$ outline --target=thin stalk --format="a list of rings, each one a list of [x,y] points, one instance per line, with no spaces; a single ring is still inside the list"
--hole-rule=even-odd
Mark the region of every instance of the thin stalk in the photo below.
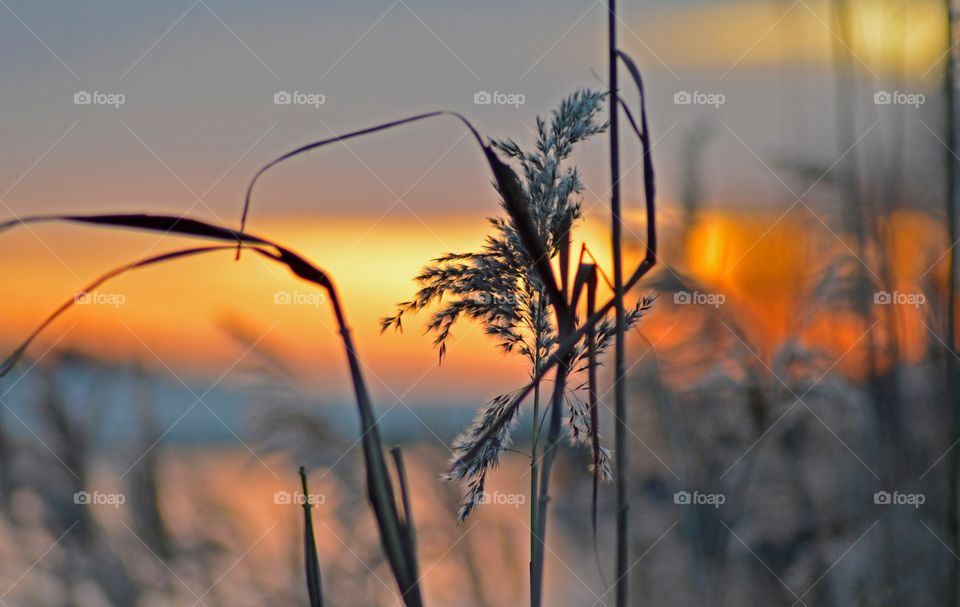
[[[287,266],[294,275],[326,291],[335,315],[350,370],[361,422],[361,434],[366,472],[368,496],[379,526],[381,543],[400,590],[404,604],[408,607],[422,607],[423,603],[416,574],[417,564],[410,562],[405,546],[404,534],[409,530],[400,522],[393,485],[387,470],[376,418],[342,306],[334,284],[327,274],[296,253],[274,242],[227,228],[184,217],[140,214],[113,214],[109,215],[38,215],[0,223],[0,233],[13,228],[39,222],[71,222],[97,226],[149,231],[181,236],[215,240],[231,243],[230,249],[237,245],[246,246],[258,254]],[[106,274],[86,288],[87,293],[107,281],[133,270],[189,256],[228,248],[222,245],[181,250],[127,264]],[[72,299],[54,311],[0,366],[0,377],[9,372],[38,334],[74,303]]]
[[[535,551],[531,569],[535,583],[536,593],[532,593],[531,607],[539,607],[542,603],[542,585],[547,524],[547,510],[549,503],[549,491],[551,472],[561,437],[563,406],[567,375],[573,356],[568,354],[557,368],[550,409],[550,420],[543,452],[542,464],[540,475],[538,505],[536,525],[534,529]]]
[[[537,382],[534,388],[531,437],[530,498],[530,561],[529,566],[530,588],[530,597],[531,605],[535,604],[536,599],[540,594],[539,579],[534,573],[534,558],[537,548],[537,539],[534,531],[537,527],[538,497],[539,468],[538,449],[539,438],[540,382]],[[535,368],[540,368],[540,353],[539,346],[536,347]]]
[[[958,148],[957,107],[957,71],[960,66],[960,53],[957,48],[960,7],[957,0],[947,0],[946,5],[948,13],[948,54],[945,78],[946,113],[948,150],[947,159],[947,195],[948,244],[955,244],[960,237],[960,163],[957,158]],[[947,400],[952,418],[950,443],[954,444],[960,437],[960,369],[956,363],[957,349],[957,297],[960,286],[960,264],[958,264],[956,246],[949,251],[946,320],[946,342],[951,356],[946,356],[947,372]],[[960,506],[958,494],[958,484],[960,480],[960,451],[953,449],[950,458],[948,485],[948,540],[954,555],[960,551]],[[950,559],[950,604],[960,605],[960,563],[955,559]]]
[[[617,27],[616,0],[609,0],[608,9],[608,75],[610,86],[610,126],[611,214],[612,218],[611,232],[614,284],[615,332],[615,454],[617,514],[615,595],[617,607],[626,607],[629,599],[629,455],[625,361],[626,355],[625,340],[626,316],[623,297],[624,293],[622,247],[622,229],[620,187],[619,131]]]
[[[534,531],[537,527],[539,472],[540,464],[538,451],[541,427],[540,415],[541,385],[538,380],[534,386],[532,423],[531,432],[530,503],[530,561],[529,565],[530,587],[530,597],[531,605],[540,593],[539,585],[540,581],[534,574],[534,557],[537,547],[537,538]],[[535,376],[542,365],[543,359],[541,346],[542,338],[540,331],[547,313],[546,307],[543,299],[538,297],[533,329],[534,337],[534,353],[533,368]]]
[[[323,607],[322,580],[315,541],[311,509],[312,507],[305,468],[301,466],[299,470],[304,500],[303,506],[304,512],[304,535],[305,569],[310,607]]]
[[[541,463],[535,525],[533,525],[532,539],[535,550],[532,555],[531,572],[531,607],[541,607],[543,596],[543,579],[545,548],[547,528],[547,510],[549,503],[549,491],[552,469],[561,437],[564,398],[566,390],[567,377],[572,364],[574,354],[572,350],[563,357],[556,371],[550,409],[550,421],[547,433],[547,438],[542,450],[543,454]],[[557,308],[557,328],[560,341],[577,331],[572,307],[563,302]],[[539,390],[540,379],[536,379],[535,392]],[[539,368],[535,377],[541,375]]]
[[[410,496],[410,489],[403,457],[402,451],[398,446],[390,450],[393,458],[400,490],[401,503],[403,511],[403,533],[405,553],[412,570],[411,577],[419,583],[420,576],[418,568],[415,525]]]
[[[591,443],[593,463],[593,480],[591,510],[591,520],[595,551],[598,543],[598,510],[600,467],[599,417],[598,404],[598,385],[597,372],[598,368],[596,330],[596,325],[589,325],[586,340],[588,351],[588,379],[589,407],[591,423]],[[587,312],[588,316],[592,315],[596,306],[596,299],[598,285],[596,267],[589,265],[587,288]]]

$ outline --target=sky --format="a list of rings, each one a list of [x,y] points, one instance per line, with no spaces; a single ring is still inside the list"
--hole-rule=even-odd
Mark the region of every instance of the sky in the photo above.
[[[200,197],[199,211],[233,221],[238,193],[256,167],[299,142],[430,109],[461,110],[486,134],[529,140],[533,120],[578,86],[603,87],[605,28],[603,5],[564,1],[515,3],[373,2],[104,2],[67,3],[14,0],[3,5],[0,127],[5,144],[0,151],[5,189],[47,151],[43,161],[2,198],[15,209],[132,206],[186,209]],[[683,134],[701,120],[721,120],[759,155],[769,154],[767,147],[797,137],[798,150],[833,152],[825,117],[830,111],[828,60],[836,32],[824,2],[712,3],[646,2],[624,5],[621,39],[647,77],[652,118],[661,158],[677,156]],[[382,196],[396,197],[418,182],[409,205],[417,212],[492,209],[492,201],[476,148],[452,120],[441,120],[351,145],[350,150],[326,151],[283,170],[267,185],[262,206],[276,211],[331,210],[353,213],[383,210]],[[901,47],[920,88],[937,88],[936,62],[943,44],[934,2],[904,3],[903,13],[877,8],[891,3],[859,2],[856,57],[867,78],[884,79],[884,52]],[[679,91],[720,93],[727,96],[722,108],[675,106],[672,97]],[[323,94],[322,106],[274,106],[273,95],[280,91]],[[79,91],[125,95],[122,107],[75,105],[72,96]],[[524,105],[474,105],[473,95],[482,90],[524,95]],[[754,189],[711,174],[721,198],[745,197]],[[723,162],[749,172],[764,170],[742,145]],[[602,179],[602,144],[586,151],[583,170]],[[908,30],[902,44],[868,42],[894,39],[899,22]],[[675,183],[673,163],[662,162],[666,185]],[[450,200],[450,182],[464,185],[457,200]],[[724,143],[737,142],[725,131]]]
[[[50,212],[142,211],[184,214],[235,226],[247,181],[263,163],[305,142],[419,112],[445,108],[466,114],[484,135],[530,142],[534,121],[576,87],[604,87],[606,21],[602,3],[560,1],[471,3],[407,0],[348,2],[186,0],[177,2],[2,0],[0,15],[0,217]],[[317,152],[276,169],[256,189],[250,229],[291,245],[328,269],[339,283],[361,346],[384,395],[489,391],[488,380],[468,371],[482,365],[495,372],[497,383],[509,388],[524,376],[521,364],[499,356],[477,327],[461,327],[450,357],[441,368],[416,319],[405,335],[378,335],[377,320],[414,291],[410,278],[433,256],[478,246],[486,228],[484,217],[497,212],[496,198],[477,146],[454,119],[442,118]],[[709,205],[752,209],[758,216],[775,218],[798,195],[783,162],[802,158],[826,167],[843,155],[835,137],[831,57],[839,36],[824,2],[655,2],[626,3],[622,8],[621,40],[645,73],[663,213],[675,212],[686,184],[685,155],[690,134],[702,129],[711,132],[701,168]],[[128,276],[108,291],[126,296],[121,306],[90,306],[68,313],[34,348],[37,357],[54,345],[81,344],[113,356],[141,358],[172,373],[228,374],[247,352],[223,331],[223,325],[238,321],[319,381],[343,375],[326,309],[310,302],[278,308],[273,297],[303,288],[252,258],[231,265],[228,254]],[[114,265],[184,244],[170,239],[43,226],[0,238],[0,261],[7,277],[1,289],[0,343],[11,346],[73,292]],[[934,94],[939,84],[943,27],[934,2],[887,3],[855,1],[855,27],[850,37],[857,76],[875,89]],[[871,108],[895,120],[855,125],[855,136],[871,138],[866,153],[881,148],[898,121],[910,122],[917,152],[906,160],[910,175],[927,180],[942,152],[934,137],[935,102],[916,108]],[[583,236],[595,251],[605,251],[606,141],[585,145],[575,160],[584,173],[587,220]],[[640,174],[635,144],[626,143],[625,201],[631,209],[631,230],[639,234]],[[710,95],[721,103],[688,106],[675,101],[683,93]],[[476,104],[477,95],[486,92],[505,103]],[[285,92],[305,103],[276,104]]]

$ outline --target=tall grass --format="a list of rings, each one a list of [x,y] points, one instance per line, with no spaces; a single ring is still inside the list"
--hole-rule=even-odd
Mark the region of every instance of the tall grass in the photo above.
[[[376,516],[382,544],[404,602],[409,607],[420,607],[422,603],[416,564],[411,560],[409,528],[399,515],[394,486],[386,466],[381,438],[359,360],[335,285],[326,273],[293,251],[268,240],[197,220],[171,216],[138,214],[118,215],[59,215],[26,217],[0,224],[0,232],[31,223],[58,221],[98,226],[150,231],[181,236],[223,241],[232,244],[184,249],[140,260],[108,272],[82,290],[80,294],[91,291],[111,279],[131,271],[200,254],[233,249],[238,244],[248,248],[265,258],[286,266],[295,276],[325,291],[330,302],[338,326],[349,367],[361,423],[361,439],[366,467],[368,498]],[[77,298],[71,298],[51,314],[0,366],[0,377],[9,373],[38,334],[71,306]]]
[[[508,216],[489,219],[492,230],[480,251],[449,253],[428,264],[415,279],[420,288],[411,299],[398,305],[397,313],[382,320],[382,329],[402,329],[405,315],[433,308],[426,330],[434,334],[434,344],[442,361],[453,326],[464,320],[479,322],[503,352],[521,354],[529,364],[531,377],[536,377],[555,345],[586,329],[584,344],[568,352],[558,364],[548,408],[541,414],[541,380],[533,380],[530,468],[530,604],[539,606],[543,599],[542,583],[551,476],[566,416],[571,443],[591,448],[595,502],[600,478],[612,479],[610,451],[600,444],[597,393],[597,359],[615,340],[615,321],[596,322],[597,267],[582,261],[588,252],[584,247],[572,285],[570,275],[572,234],[581,220],[581,201],[573,199],[583,190],[578,171],[565,165],[578,144],[608,128],[596,120],[606,94],[581,89],[563,100],[549,121],[537,118],[537,138],[529,151],[512,140],[492,140],[489,146],[517,164],[522,178],[522,196],[528,200],[529,213],[518,213],[501,187],[501,205]],[[473,425],[453,442],[455,458],[479,448],[481,455],[467,467],[456,468],[447,478],[464,481],[464,495],[459,514],[461,521],[481,502],[487,477],[511,442],[510,430],[520,419],[516,409],[488,443],[481,440],[517,391],[498,396],[479,412]],[[543,255],[555,265],[560,276],[546,278],[526,253],[524,230],[533,230],[536,240],[543,243]],[[642,297],[623,317],[626,327],[633,327],[647,311],[651,300]],[[589,404],[568,383],[577,374],[585,374]],[[556,284],[565,308],[552,307],[546,284]],[[587,298],[586,324],[578,318],[584,294]]]
[[[642,144],[648,233],[647,255],[625,281],[621,265],[613,299],[596,305],[596,267],[581,262],[572,285],[569,276],[571,215],[562,215],[551,242],[540,224],[537,163],[510,142],[487,142],[461,114],[440,111],[421,114],[305,144],[265,165],[254,176],[247,190],[239,230],[185,217],[146,214],[38,215],[0,223],[0,232],[31,224],[58,222],[104,228],[144,231],[223,243],[176,250],[122,265],[93,280],[78,296],[126,273],[210,253],[246,250],[285,267],[297,278],[325,291],[338,327],[349,370],[358,414],[366,473],[367,496],[377,522],[380,541],[404,605],[411,607],[423,606],[411,501],[401,454],[394,453],[396,481],[388,469],[379,428],[345,312],[333,280],[312,262],[278,243],[245,232],[255,185],[266,172],[284,161],[322,147],[434,117],[453,116],[467,127],[480,147],[501,198],[517,267],[532,279],[538,305],[553,318],[553,335],[534,359],[530,382],[515,392],[501,397],[451,463],[448,474],[455,478],[469,478],[486,469],[522,403],[554,371],[554,386],[545,416],[549,417],[545,438],[535,435],[541,457],[533,456],[538,468],[530,491],[536,495],[531,512],[531,604],[537,607],[543,602],[542,583],[552,471],[561,439],[568,378],[578,360],[588,359],[589,410],[576,412],[581,427],[588,428],[595,478],[605,468],[598,433],[596,357],[612,334],[606,317],[613,309],[620,330],[639,319],[650,304],[645,298],[628,314],[623,309],[623,294],[638,283],[654,265],[656,241],[653,193],[653,175],[644,96],[637,66],[618,49],[614,57],[626,64],[640,92],[639,125],[615,89],[610,94],[612,107],[622,106]],[[314,543],[310,508],[304,510],[304,555],[311,605],[323,605],[320,570]],[[0,377],[9,374],[38,335],[77,301],[75,296],[57,308],[0,364]],[[498,151],[524,165],[526,185],[499,155]],[[577,315],[586,288],[587,312],[581,322]],[[625,459],[619,473],[624,487],[630,464]],[[550,260],[558,255],[563,265],[557,277]],[[629,504],[621,499],[619,519],[628,516]],[[615,238],[615,257],[622,259],[622,242]],[[573,144],[588,132],[566,133]],[[618,547],[629,540],[620,536]]]
[[[614,370],[616,486],[617,501],[616,533],[616,567],[615,594],[617,607],[626,607],[629,594],[628,562],[629,558],[629,434],[625,370],[626,346],[625,342],[626,324],[623,283],[622,218],[620,187],[621,175],[620,169],[619,110],[617,99],[619,95],[619,82],[617,48],[617,12],[615,0],[608,0],[608,61],[610,124],[611,226],[611,241],[613,265],[615,321],[615,365]]]

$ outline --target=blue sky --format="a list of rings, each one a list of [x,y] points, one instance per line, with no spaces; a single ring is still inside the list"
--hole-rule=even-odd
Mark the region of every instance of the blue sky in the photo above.
[[[249,175],[264,161],[306,140],[408,114],[442,108],[466,112],[487,135],[528,139],[534,115],[545,113],[576,86],[603,86],[592,70],[604,74],[605,14],[602,4],[582,2],[427,2],[415,0],[373,2],[239,1],[127,2],[98,0],[83,3],[7,0],[0,10],[0,136],[0,183],[17,184],[3,199],[15,212],[68,207],[186,209],[203,193],[204,212],[228,218]],[[785,3],[738,3],[642,2],[622,6],[621,42],[640,62],[647,80],[662,189],[667,198],[678,194],[683,177],[678,161],[684,135],[701,123],[721,132],[705,166],[713,195],[723,201],[782,197],[784,190],[764,165],[794,153],[821,154],[827,163],[838,154],[832,141],[830,75],[823,65],[795,64],[787,47],[782,64],[769,64],[770,47],[783,33],[763,26],[787,27],[805,11]],[[349,213],[377,211],[374,193],[383,187],[404,192],[441,156],[443,161],[415,193],[418,212],[489,209],[490,199],[461,193],[485,189],[487,179],[460,127],[442,121],[389,135],[292,166],[283,179],[269,184],[278,211],[289,212],[315,206],[318,192],[330,192],[334,200],[324,210]],[[724,94],[727,103],[722,108],[675,106],[672,96],[683,90]],[[126,102],[119,109],[73,105],[76,91],[123,93]],[[589,148],[580,161],[598,191],[604,191],[604,147]],[[277,90],[323,94],[323,106],[277,107],[272,100]],[[477,91],[523,94],[523,106],[473,104]],[[737,24],[738,11],[748,16],[741,30],[704,40],[714,18]],[[825,44],[831,32],[815,23],[810,45]],[[459,185],[457,199],[451,200],[451,183]],[[704,6],[727,12],[691,11]],[[722,169],[709,159],[723,158]]]

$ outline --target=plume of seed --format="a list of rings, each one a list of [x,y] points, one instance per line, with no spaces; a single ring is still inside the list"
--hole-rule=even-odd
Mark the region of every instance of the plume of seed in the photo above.
[[[402,330],[404,315],[432,309],[425,331],[430,334],[442,362],[455,325],[464,320],[478,323],[503,352],[519,354],[529,361],[532,376],[538,363],[546,360],[558,341],[558,333],[542,281],[530,265],[517,227],[507,213],[488,219],[491,231],[478,252],[449,253],[431,261],[415,278],[418,288],[411,300],[398,304],[395,314],[381,320],[381,330]],[[489,145],[520,168],[518,172],[531,207],[530,214],[547,254],[553,258],[582,217],[582,181],[576,168],[566,164],[576,145],[606,130],[607,124],[599,119],[606,94],[581,88],[563,100],[548,119],[536,118],[537,140],[531,150],[525,150],[512,139],[492,140]],[[480,410],[471,426],[453,441],[454,467],[445,478],[463,482],[463,497],[458,515],[462,521],[481,502],[487,473],[498,464],[501,453],[510,446],[510,431],[519,420],[516,414],[482,445],[477,444],[510,402],[516,392],[496,397]],[[589,446],[590,419],[576,399],[580,405],[571,405],[569,431],[574,444]],[[598,351],[606,349],[615,334],[613,321],[604,321],[597,329]],[[643,299],[627,318],[631,327],[648,311],[651,300]],[[608,449],[601,448],[601,477],[609,479],[611,467]],[[586,369],[586,348],[579,349],[574,357],[574,370]],[[460,457],[478,448],[479,455],[469,462],[459,462]]]
[[[511,440],[510,433],[519,416],[514,412],[512,419],[500,429],[490,441],[486,442],[479,456],[467,466],[454,466],[451,471],[442,476],[446,480],[463,481],[463,493],[457,518],[461,523],[482,501],[487,471],[498,466],[500,454],[509,447]],[[516,392],[498,396],[479,412],[470,426],[462,433],[455,438],[451,447],[453,454],[450,462],[457,462],[462,455],[470,451],[487,427],[502,415],[506,406],[510,403]]]

